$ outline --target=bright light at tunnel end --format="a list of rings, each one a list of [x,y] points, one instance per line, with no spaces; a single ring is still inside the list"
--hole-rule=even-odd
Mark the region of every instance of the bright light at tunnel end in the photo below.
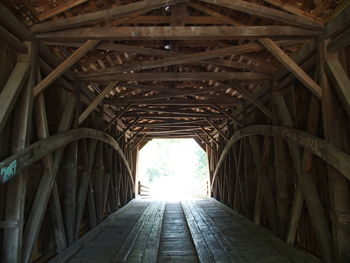
[[[141,196],[146,196],[152,199],[173,202],[190,199],[204,198],[208,196],[209,176],[207,158],[205,153],[193,139],[154,139],[142,148],[138,156],[137,180],[140,181],[141,185],[146,186],[147,190],[142,187]]]

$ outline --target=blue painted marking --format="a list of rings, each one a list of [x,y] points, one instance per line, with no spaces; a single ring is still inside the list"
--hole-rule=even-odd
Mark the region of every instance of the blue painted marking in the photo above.
[[[10,179],[16,174],[17,160],[14,160],[7,166],[1,168],[0,172],[0,176],[2,179],[2,183],[4,183],[8,181]]]

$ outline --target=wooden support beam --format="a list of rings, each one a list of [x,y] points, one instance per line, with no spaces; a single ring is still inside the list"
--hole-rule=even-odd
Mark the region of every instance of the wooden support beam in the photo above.
[[[104,132],[105,131],[112,125],[116,122],[117,122],[120,117],[127,111],[129,110],[132,105],[132,103],[129,103],[128,105],[124,107],[121,111],[116,113],[116,114],[110,122],[108,122],[104,128]]]
[[[98,224],[102,221],[103,215],[103,183],[105,174],[105,170],[103,158],[104,158],[103,153],[103,142],[98,142],[96,152],[95,160],[94,164],[92,168],[91,175],[92,180],[91,181],[93,185],[93,194],[96,211],[96,216],[97,224]]]
[[[167,50],[161,49],[149,48],[133,45],[114,43],[103,42],[96,45],[95,48],[101,50],[107,50],[121,52],[132,53],[146,55],[151,56],[155,56],[166,57],[175,55],[176,53]],[[66,41],[58,42],[46,41],[45,44],[51,46],[75,47],[80,47],[82,43],[80,42],[70,42]]]
[[[106,95],[110,93],[112,89],[116,86],[118,82],[116,81],[111,81],[103,90],[100,94],[98,94],[92,102],[88,106],[80,115],[78,120],[79,126],[85,120],[102,101],[105,97]]]
[[[249,39],[272,38],[288,37],[293,39],[298,38],[311,38],[319,36],[319,32],[288,26],[195,26],[191,27],[179,26],[174,27],[170,26],[163,27],[105,27],[83,28],[60,31],[56,31],[51,33],[45,33],[36,35],[37,39],[60,41],[102,40],[147,40],[151,39],[156,40],[199,40],[214,39],[218,40],[237,39]]]
[[[271,76],[266,74],[246,72],[191,72],[193,73],[185,72],[180,72],[178,73],[174,72],[164,73],[162,72],[150,73],[116,73],[103,76],[91,77],[82,77],[82,80],[86,82],[97,82],[102,83],[114,81],[190,81],[215,80],[219,81],[226,80],[243,80],[247,81],[264,80],[269,80]]]
[[[333,17],[325,27],[324,32],[324,38],[326,39],[330,38],[331,39],[335,39],[336,37],[337,36],[348,28],[350,24],[350,6],[348,2],[343,2],[345,3],[344,8],[340,13],[336,14],[336,17]]]
[[[348,75],[345,71],[338,58],[337,54],[333,53],[327,53],[326,58],[326,64],[327,72],[334,85],[333,85],[336,91],[343,106],[349,117],[350,117],[350,80]]]
[[[54,156],[50,154],[43,158],[43,164],[47,169],[44,170],[32,207],[28,217],[23,239],[23,262],[29,262],[34,244],[40,229],[46,207],[48,203],[55,180],[56,175],[60,165],[63,155],[64,147],[57,150]],[[39,137],[43,138],[48,137],[48,130],[43,96],[39,96],[37,100],[37,115],[36,113],[37,121],[37,126]],[[66,131],[70,128],[72,120],[73,119],[76,100],[73,96],[68,101],[60,122],[58,129],[58,132]],[[57,230],[57,235],[61,234],[61,239],[61,244],[57,244],[61,250],[64,247],[65,237],[62,236],[65,233]],[[54,194],[52,198],[58,198]],[[55,215],[59,216],[60,212]],[[55,202],[56,205],[60,203]]]
[[[78,76],[83,77],[94,77],[116,73],[120,73],[133,70],[134,71],[138,71],[155,68],[187,63],[205,61],[203,60],[208,60],[242,52],[249,52],[255,46],[255,42],[251,44],[246,44],[228,47],[222,48],[201,52],[186,54],[182,54],[164,58],[162,59],[146,61],[142,62],[138,62],[130,64],[119,65],[117,66],[90,71],[83,72]]]
[[[350,28],[349,28],[346,30],[339,36],[335,39],[332,39],[329,43],[327,49],[330,52],[339,52],[344,49],[344,48],[350,44]]]
[[[124,115],[125,118],[136,118],[140,117],[143,119],[163,119],[182,118],[201,118],[205,117],[218,118],[222,118],[222,116],[221,114],[211,113],[199,113],[195,112],[183,113],[174,113],[150,114],[147,113],[145,114],[140,114],[140,112],[136,112],[136,113]]]
[[[220,105],[218,105],[215,103],[214,102],[215,109],[216,109],[225,116],[229,119],[231,119],[234,123],[240,127],[243,127],[243,125],[235,118],[229,114],[223,109],[222,109]]]
[[[3,230],[2,261],[5,262],[20,262],[21,258],[22,240],[24,224],[24,213],[26,189],[26,181],[24,172],[6,184],[6,192],[5,215],[4,219],[8,222],[17,222],[16,226],[11,227]],[[19,96],[17,107],[15,108],[14,121],[11,144],[11,154],[15,153],[25,148],[29,143],[29,135],[31,131],[31,123],[33,99],[33,88],[35,84],[37,71],[37,44],[32,42],[27,44],[29,51],[24,60],[32,65],[30,69],[28,80]]]
[[[126,132],[136,124],[140,119],[140,117],[138,117],[130,123],[118,136],[116,139],[116,141],[118,141],[124,136]]]
[[[230,139],[222,151],[214,172],[211,184],[211,188],[214,185],[216,177],[221,166],[230,149],[234,146],[236,142],[244,137],[257,135],[266,136],[270,136],[286,140],[292,143],[299,145],[322,159],[337,170],[350,181],[350,156],[331,144],[325,140],[321,139],[310,134],[299,130],[286,127],[266,125],[252,125],[237,131]],[[12,158],[5,160],[7,165],[13,159]]]
[[[324,26],[325,21],[321,18],[309,12],[303,10],[294,5],[288,3],[281,0],[264,0],[264,2],[266,2],[270,4],[295,15],[298,16],[302,17],[311,21],[313,21],[318,24],[321,28],[323,24]]]
[[[263,62],[256,58],[253,58],[255,59],[251,59],[255,62],[250,64],[246,63],[233,61],[221,59],[222,60],[211,60],[198,62],[202,64],[214,65],[227,68],[226,67],[230,68],[239,69],[255,72],[259,73],[263,73],[271,75],[276,71],[275,67]]]
[[[202,138],[198,132],[195,133],[195,134],[201,142],[204,142],[207,146],[209,148],[212,150],[212,148],[210,144],[206,139]]]
[[[144,128],[142,128],[135,132],[132,137],[126,142],[125,146],[128,146],[142,131],[143,133]]]
[[[143,13],[166,6],[170,6],[179,3],[184,2],[184,0],[146,0],[120,6],[112,8],[106,10],[98,11],[82,15],[71,17],[64,19],[38,24],[32,27],[32,32],[43,32],[54,31],[62,29],[67,29],[97,22],[104,21],[117,18],[125,17],[131,15],[136,12],[143,12]]]
[[[19,153],[15,154],[8,158],[4,160],[0,163],[0,169],[7,167],[15,160],[17,160],[16,173],[8,177],[1,174],[1,183],[5,183],[13,178],[24,169],[51,153],[62,148],[66,145],[77,140],[86,139],[92,139],[102,141],[110,145],[113,149],[117,151],[128,173],[131,174],[130,170],[129,165],[124,154],[122,150],[114,138],[107,134],[99,130],[92,129],[86,128],[77,128],[65,132],[61,132],[46,139],[41,140],[27,147]]]
[[[147,135],[148,134],[143,134],[137,142],[131,147],[131,151],[133,151],[140,145]]]
[[[269,221],[271,230],[277,234],[277,217],[276,206],[273,198],[273,194],[265,163],[267,162],[269,154],[271,143],[271,138],[265,137],[264,136],[263,151],[260,150],[259,142],[257,136],[249,136],[249,140],[251,147],[255,164],[260,177],[258,186],[262,194],[263,200],[265,204],[265,208],[267,212],[267,216]]]
[[[286,144],[282,139],[273,138],[274,146],[274,163],[275,169],[276,191],[276,203],[278,222],[278,233],[279,237],[285,239],[288,222],[289,218],[289,214],[293,212],[293,208],[290,213],[290,204],[285,200],[290,200],[289,196],[288,185],[289,181],[288,179],[291,173],[289,171],[289,161],[287,155],[287,151]],[[274,124],[278,124],[276,121],[278,117],[274,118]],[[292,244],[294,243],[287,239],[287,243]]]
[[[13,109],[22,88],[26,80],[29,70],[29,65],[28,61],[26,62],[18,62],[12,72],[4,87],[2,89],[0,95],[0,102],[1,100],[0,109],[0,133],[1,133],[6,124],[9,115]]]
[[[75,228],[76,206],[76,198],[78,177],[77,176],[78,170],[77,172],[78,166],[78,142],[74,142],[67,146],[66,155],[66,159],[65,163],[63,167],[65,172],[64,196],[63,209],[64,213],[63,218],[66,231],[67,242],[69,246],[76,240],[75,233]]]
[[[206,100],[186,99],[173,99],[167,100],[163,99],[153,100],[145,100],[145,97],[135,97],[131,99],[121,98],[113,98],[104,100],[104,104],[117,105],[126,105],[130,104],[135,105],[142,104],[156,106],[154,105],[163,106],[211,106],[213,103],[223,105],[239,105],[245,102],[244,100],[233,97],[219,97],[219,95],[215,101],[212,97]]]
[[[323,27],[319,23],[304,17],[296,16],[283,11],[278,10],[257,4],[252,3],[240,0],[236,0],[233,2],[229,0],[202,0],[200,1],[215,5],[223,6],[223,7],[243,12],[256,16],[270,19],[284,23],[286,23],[307,28],[320,29]]]
[[[60,4],[53,8],[47,10],[42,13],[39,14],[38,18],[40,22],[41,22],[50,18],[66,11],[72,8],[82,4],[88,1],[89,0],[70,0],[70,1]]]
[[[122,52],[139,54],[146,55],[154,57],[169,57],[179,55],[179,53],[162,49],[151,48],[141,47],[141,46],[113,43],[103,42],[96,45],[95,48],[101,50]],[[75,47],[79,48],[84,42],[56,41],[45,41],[44,43],[47,45],[52,46]],[[304,42],[303,40],[278,40],[274,42],[279,46],[282,47],[294,46],[300,44]],[[252,42],[253,43],[249,43],[252,49],[248,50],[240,50],[240,53],[248,52],[257,52],[264,49],[260,44]],[[186,42],[183,42],[183,45],[186,45]],[[269,69],[273,69],[270,65]]]
[[[287,142],[288,146],[294,165],[294,167],[298,175],[298,185],[299,183],[308,209],[314,231],[318,241],[319,246],[320,246],[323,259],[327,262],[333,262],[332,243],[332,239],[331,234],[329,230],[327,221],[324,210],[315,185],[310,174],[304,173],[302,165],[302,158],[300,155],[299,147],[294,144]],[[273,97],[274,104],[275,104],[278,110],[277,112],[282,125],[289,127],[294,127],[293,122],[291,116],[284,100],[283,95],[279,93],[275,93]],[[300,204],[299,206],[303,205],[301,200]],[[291,216],[293,217],[293,213]]]
[[[268,118],[273,119],[273,115],[270,109],[269,109],[262,103],[252,95],[249,91],[232,81],[229,81],[230,85],[235,89],[242,94],[243,97],[255,105],[259,110],[265,114]]]
[[[344,262],[349,261],[350,257],[348,249],[350,242],[350,227],[348,223],[342,219],[342,215],[350,215],[350,196],[349,185],[348,185],[350,178],[346,173],[340,173],[339,169],[334,169],[335,165],[327,165],[329,185],[329,192],[331,197],[330,202],[330,211],[333,216],[331,218],[332,225],[333,243],[330,247],[334,249],[334,262]],[[348,137],[345,132],[348,128],[348,116],[344,117],[344,113],[339,107],[340,102],[336,95],[336,90],[334,90],[330,84],[325,72],[326,62],[326,43],[322,41],[319,44],[319,72],[320,82],[324,96],[323,96],[321,101],[322,109],[324,137],[332,145],[340,149],[344,149],[348,154],[349,150],[349,142]],[[350,15],[350,5],[347,9],[347,17],[341,17],[349,21]],[[344,24],[335,24],[341,27]]]
[[[205,119],[208,123],[210,125],[222,136],[225,141],[229,141],[228,140],[226,136],[219,127],[212,122],[208,117],[205,117]]]
[[[317,98],[321,98],[322,96],[322,91],[319,85],[307,75],[303,69],[299,66],[280,48],[270,39],[260,39],[259,41],[289,70],[311,91]]]
[[[51,84],[66,71],[76,62],[84,55],[96,45],[99,41],[95,40],[88,40],[70,56],[63,62],[58,66],[45,78],[38,84],[36,86],[34,89],[34,97],[35,97],[44,90]]]
[[[221,146],[219,144],[214,137],[209,133],[211,132],[209,132],[202,126],[200,126],[201,129],[211,140],[213,142],[219,147]],[[212,148],[211,146],[210,148]]]
[[[80,231],[80,225],[83,217],[84,211],[85,206],[86,208],[86,201],[90,183],[91,181],[91,171],[94,161],[97,142],[96,140],[90,140],[87,147],[85,139],[82,144],[80,155],[81,153],[82,158],[83,170],[80,181],[79,188],[77,192],[77,200],[75,224],[75,238],[78,239]]]
[[[27,48],[25,44],[24,44],[8,31],[2,26],[0,26],[0,36],[1,42],[5,44],[7,48],[19,53],[25,53],[27,52]]]

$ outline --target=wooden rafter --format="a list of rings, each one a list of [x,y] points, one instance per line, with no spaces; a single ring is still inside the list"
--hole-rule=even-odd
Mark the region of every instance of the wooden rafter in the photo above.
[[[196,26],[190,27],[178,26],[176,27],[168,26],[162,27],[106,27],[84,28],[60,31],[56,31],[51,33],[42,33],[35,36],[39,39],[61,41],[72,41],[87,40],[91,39],[96,40],[147,40],[151,39],[156,40],[198,40],[215,39],[219,40],[236,39],[280,38],[281,37],[287,37],[292,39],[299,38],[312,38],[318,36],[320,32],[288,26],[225,26]]]
[[[266,7],[261,5],[248,2],[240,0],[233,1],[225,0],[200,0],[207,3],[218,5],[235,10],[248,13],[248,14],[270,19],[281,22],[299,26],[309,28],[319,29],[323,27],[321,24],[312,20],[304,17],[300,17],[281,11],[271,8]]]
[[[84,25],[96,22],[104,21],[120,17],[124,17],[139,11],[146,12],[155,9],[167,6],[170,6],[177,3],[183,2],[185,0],[143,0],[145,1],[140,1],[126,5],[121,6],[110,9],[73,17],[61,20],[43,23],[36,25],[32,28],[33,32],[44,32],[70,28]]]
[[[76,62],[89,51],[100,41],[97,40],[88,40],[70,56],[63,62],[57,67],[45,78],[39,83],[35,86],[34,91],[34,97],[36,97],[37,96],[58,78],[66,71]]]

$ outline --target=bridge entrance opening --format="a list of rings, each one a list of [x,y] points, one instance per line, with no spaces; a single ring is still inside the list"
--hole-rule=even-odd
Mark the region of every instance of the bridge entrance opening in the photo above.
[[[154,139],[148,143],[140,150],[139,154],[137,171],[138,185],[138,191],[140,195],[168,201],[175,201],[192,198],[200,198],[208,196],[209,179],[209,175],[207,157],[206,153],[201,148],[193,139]]]

